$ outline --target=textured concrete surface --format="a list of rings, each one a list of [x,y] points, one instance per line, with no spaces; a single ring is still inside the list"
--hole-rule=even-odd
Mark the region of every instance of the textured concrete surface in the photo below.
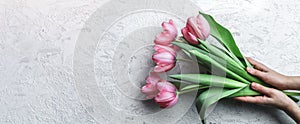
[[[159,31],[158,27],[160,22],[169,18],[173,18],[177,20],[179,26],[183,25],[182,18],[188,13],[196,9],[196,5],[204,11],[212,15],[221,23],[232,31],[239,47],[246,56],[254,57],[279,72],[289,75],[300,75],[300,33],[300,14],[300,0],[287,0],[283,1],[275,0],[211,0],[189,1],[176,11],[174,5],[166,8],[162,11],[138,11],[116,21],[112,22],[105,22],[105,24],[112,24],[109,29],[105,29],[106,34],[94,44],[79,42],[84,35],[95,31],[85,27],[96,25],[103,25],[102,21],[86,24],[95,12],[101,8],[110,8],[114,7],[102,6],[110,0],[17,0],[0,0],[0,111],[0,123],[137,123],[148,123],[152,121],[158,123],[176,123],[180,124],[193,123],[201,123],[194,108],[189,108],[189,102],[181,102],[174,108],[167,110],[161,110],[153,105],[152,101],[143,101],[142,96],[136,94],[141,79],[134,75],[146,73],[145,68],[151,68],[151,61],[138,61],[150,52],[149,45],[150,40],[138,39],[134,36],[149,37]],[[273,108],[242,103],[231,100],[223,100],[216,105],[213,112],[208,116],[207,121],[212,124],[235,124],[251,123],[264,124],[295,123],[281,111]],[[115,17],[104,13],[99,13],[108,19],[117,18],[118,13],[129,11],[127,8],[114,13]],[[153,3],[149,2],[145,4],[155,4],[151,7],[160,7],[161,2]],[[122,51],[129,51],[130,55],[122,58]],[[91,76],[95,76],[95,82],[84,79]],[[151,22],[145,19],[150,14],[154,14]],[[117,41],[107,46],[105,40]],[[145,63],[145,67],[135,66],[135,63]],[[89,70],[90,61],[94,64],[93,69]],[[119,4],[126,3],[125,0],[117,0]],[[190,101],[189,96],[181,101]],[[132,84],[121,83],[128,80]],[[129,42],[134,40],[142,42],[133,43]],[[83,57],[92,58],[89,62]],[[123,70],[129,73],[124,73],[115,70]],[[113,32],[117,30],[124,30],[124,32]],[[145,18],[135,19],[141,15]],[[107,66],[110,62],[115,66]],[[136,8],[141,7],[140,2]],[[112,82],[110,77],[115,77]],[[111,70],[104,71],[110,67]],[[122,34],[127,31],[127,35]]]

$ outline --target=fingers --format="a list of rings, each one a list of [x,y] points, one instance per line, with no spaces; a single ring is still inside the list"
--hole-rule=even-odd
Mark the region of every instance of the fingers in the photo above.
[[[254,96],[256,97],[250,96],[246,96],[244,97],[235,97],[234,99],[245,102],[249,103],[264,104],[265,102],[264,98],[262,97],[264,96]]]
[[[255,68],[262,71],[266,71],[270,70],[268,67],[261,63],[249,57],[246,57],[247,59],[254,67]]]
[[[270,102],[270,97],[267,97],[273,94],[273,90],[270,88],[268,88],[256,83],[251,83],[251,87],[252,89],[261,93],[265,95],[261,96],[249,96],[239,97],[235,97],[234,99],[245,102],[250,103],[262,104],[266,104]]]
[[[260,78],[263,79],[266,77],[267,73],[259,70],[248,67],[246,69],[249,74],[250,72],[250,74]]]
[[[273,94],[273,89],[263,86],[259,84],[253,82],[252,84],[251,82],[251,88],[265,95],[270,96]]]

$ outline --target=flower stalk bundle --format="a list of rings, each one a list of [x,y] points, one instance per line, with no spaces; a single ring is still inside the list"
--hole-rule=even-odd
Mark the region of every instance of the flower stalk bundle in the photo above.
[[[155,45],[154,48],[156,52],[153,54],[152,58],[156,65],[151,73],[146,79],[146,85],[142,87],[141,91],[150,99],[154,98],[155,102],[159,104],[163,108],[169,108],[175,105],[180,97],[180,94],[191,92],[197,92],[196,105],[200,116],[204,121],[206,109],[211,105],[222,99],[243,96],[250,96],[263,95],[250,88],[250,83],[255,82],[268,87],[272,87],[256,77],[247,73],[246,68],[253,68],[252,66],[242,54],[236,44],[230,31],[215,21],[213,17],[207,14],[200,12],[198,16],[188,18],[187,20],[186,27],[181,29],[182,36],[177,38],[177,29],[173,21],[165,22],[162,23],[163,32],[162,32],[156,36],[154,41]],[[168,75],[168,80],[163,80],[158,74],[168,72],[176,66],[176,62],[182,60],[176,56],[179,50],[183,51],[191,59],[187,61],[194,61],[200,66],[205,67],[210,71],[212,67],[224,73],[224,75],[212,72],[209,74],[193,73],[195,74],[174,74]],[[300,101],[293,96],[299,96],[300,93],[289,91],[282,91],[296,102]],[[211,43],[207,40],[209,36],[211,36],[220,43],[222,47],[219,47]],[[182,87],[177,86],[185,82],[189,82]],[[196,60],[192,59],[194,56]]]

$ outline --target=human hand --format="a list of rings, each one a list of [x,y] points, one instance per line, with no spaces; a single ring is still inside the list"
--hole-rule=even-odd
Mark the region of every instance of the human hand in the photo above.
[[[297,122],[295,123],[300,123],[300,110],[298,106],[295,102],[282,92],[273,88],[269,88],[256,83],[251,83],[251,88],[263,94],[262,96],[253,96],[235,97],[236,101],[237,100],[250,103],[260,104],[273,106],[275,107],[283,110]]]
[[[257,91],[263,94],[262,96],[252,96],[236,97],[235,99],[237,100],[246,102],[251,103],[261,104],[273,106],[283,110],[289,115],[298,123],[300,123],[300,110],[298,106],[295,102],[282,92],[278,90],[273,88],[269,88],[256,83],[252,83],[251,86],[252,89]],[[248,61],[255,67],[253,68],[247,68],[247,72],[259,78],[265,82],[281,90],[293,89],[300,90],[300,76],[286,76],[279,73],[258,62],[253,59],[248,57]]]
[[[249,57],[247,57],[247,59],[254,67],[255,68],[251,68],[247,67],[247,72],[254,76],[255,76],[259,78],[266,83],[271,85],[281,90],[285,90],[290,89],[289,86],[290,78],[287,76],[281,74],[269,68],[263,64]]]
[[[273,88],[269,88],[256,83],[251,83],[251,88],[254,90],[259,92],[263,94],[262,96],[251,96],[237,97],[234,99],[241,101],[251,103],[267,105],[276,107],[283,110],[288,110],[291,105],[294,104],[298,105],[286,95],[282,92]]]

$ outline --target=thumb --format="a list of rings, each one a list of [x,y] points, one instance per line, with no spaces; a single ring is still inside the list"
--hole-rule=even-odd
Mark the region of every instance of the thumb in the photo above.
[[[251,84],[251,88],[265,95],[270,96],[274,93],[273,92],[272,88],[269,88],[261,85],[254,82],[252,83]]]
[[[267,73],[265,72],[263,72],[259,70],[253,68],[247,67],[246,69],[249,74],[250,72],[250,74],[255,76],[261,79],[264,79]]]

